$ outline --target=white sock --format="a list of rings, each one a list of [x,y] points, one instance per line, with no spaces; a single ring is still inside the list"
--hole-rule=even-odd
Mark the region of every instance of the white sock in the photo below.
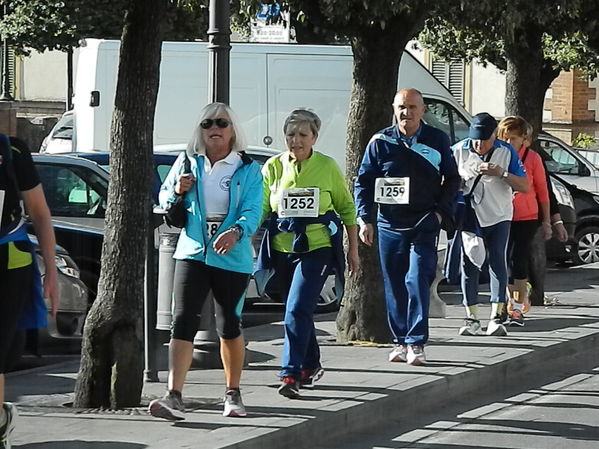
[[[504,304],[505,303],[492,303],[491,306],[491,312],[490,319],[492,320],[498,315],[500,315],[503,310]]]
[[[477,320],[478,309],[477,305],[473,305],[471,306],[466,306],[465,305],[467,318]]]

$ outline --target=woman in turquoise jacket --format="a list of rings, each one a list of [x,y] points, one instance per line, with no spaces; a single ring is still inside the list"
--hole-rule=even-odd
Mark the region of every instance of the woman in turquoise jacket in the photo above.
[[[240,319],[246,290],[253,267],[253,255],[250,236],[257,230],[261,216],[262,178],[259,165],[244,153],[245,139],[235,114],[226,104],[212,103],[203,109],[199,122],[186,152],[180,155],[171,169],[161,188],[159,199],[161,206],[167,210],[182,194],[186,215],[186,224],[180,234],[174,256],[176,260],[173,291],[174,306],[172,332],[169,350],[168,390],[164,398],[150,402],[150,413],[154,416],[172,420],[184,419],[184,410],[181,393],[187,373],[191,365],[193,350],[193,340],[199,326],[199,315],[211,290],[215,298],[217,331],[219,335],[226,383],[224,416],[245,416],[246,412],[241,399],[239,387],[245,351]]]

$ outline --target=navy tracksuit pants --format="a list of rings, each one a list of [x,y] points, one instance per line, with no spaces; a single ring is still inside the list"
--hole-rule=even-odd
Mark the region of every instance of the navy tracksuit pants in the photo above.
[[[383,278],[389,325],[395,344],[417,345],[422,346],[427,342],[429,334],[428,319],[430,292],[430,287],[435,277],[437,260],[437,244],[440,227],[436,215],[432,213],[416,227],[408,230],[399,230],[378,226],[378,235],[379,253]]]

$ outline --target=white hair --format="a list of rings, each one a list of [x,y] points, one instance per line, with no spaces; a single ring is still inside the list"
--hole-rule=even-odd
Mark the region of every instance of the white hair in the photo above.
[[[202,137],[202,130],[200,123],[206,119],[214,119],[219,113],[224,111],[230,120],[233,131],[231,150],[239,152],[247,149],[247,140],[238,117],[232,109],[224,103],[215,102],[205,106],[200,113],[199,119],[187,147],[187,155],[192,156],[195,154],[205,154],[206,150],[204,141]]]

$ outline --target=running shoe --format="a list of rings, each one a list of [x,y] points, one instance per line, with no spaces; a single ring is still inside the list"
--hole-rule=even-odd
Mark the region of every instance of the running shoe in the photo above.
[[[297,399],[301,398],[299,390],[299,384],[296,379],[290,376],[286,376],[281,379],[282,384],[278,389],[278,393],[290,399]]]
[[[247,416],[246,410],[242,401],[240,391],[236,389],[230,389],[226,391],[224,398],[224,407],[223,416],[230,417],[243,417]]]
[[[408,348],[407,359],[407,363],[411,365],[424,365],[426,362],[426,358],[423,346],[415,345],[409,345]]]
[[[151,401],[149,405],[149,412],[152,416],[172,421],[183,420],[185,419],[184,408],[181,393],[176,391],[168,391],[163,398]]]
[[[389,354],[388,356],[389,362],[405,362],[407,361],[408,353],[408,349],[407,345],[396,345],[393,349]]]
[[[482,327],[479,320],[471,318],[466,318],[464,322],[464,326],[459,329],[459,335],[472,336],[483,335]]]
[[[320,366],[316,368],[311,370],[302,370],[301,374],[301,378],[298,385],[302,388],[309,387],[313,387],[314,383],[320,380],[324,374],[324,369]]]
[[[524,326],[524,317],[522,312],[523,311],[514,309],[511,314],[510,316],[507,324],[510,326],[520,326],[520,327]]]
[[[3,408],[5,412],[6,420],[5,424],[0,428],[0,449],[10,449],[12,446],[12,442],[11,435],[14,430],[15,426],[15,421],[18,414],[17,408],[11,403],[4,403]]]
[[[496,317],[489,321],[487,328],[486,335],[491,336],[507,336],[507,331],[505,327],[502,323],[499,314]]]

